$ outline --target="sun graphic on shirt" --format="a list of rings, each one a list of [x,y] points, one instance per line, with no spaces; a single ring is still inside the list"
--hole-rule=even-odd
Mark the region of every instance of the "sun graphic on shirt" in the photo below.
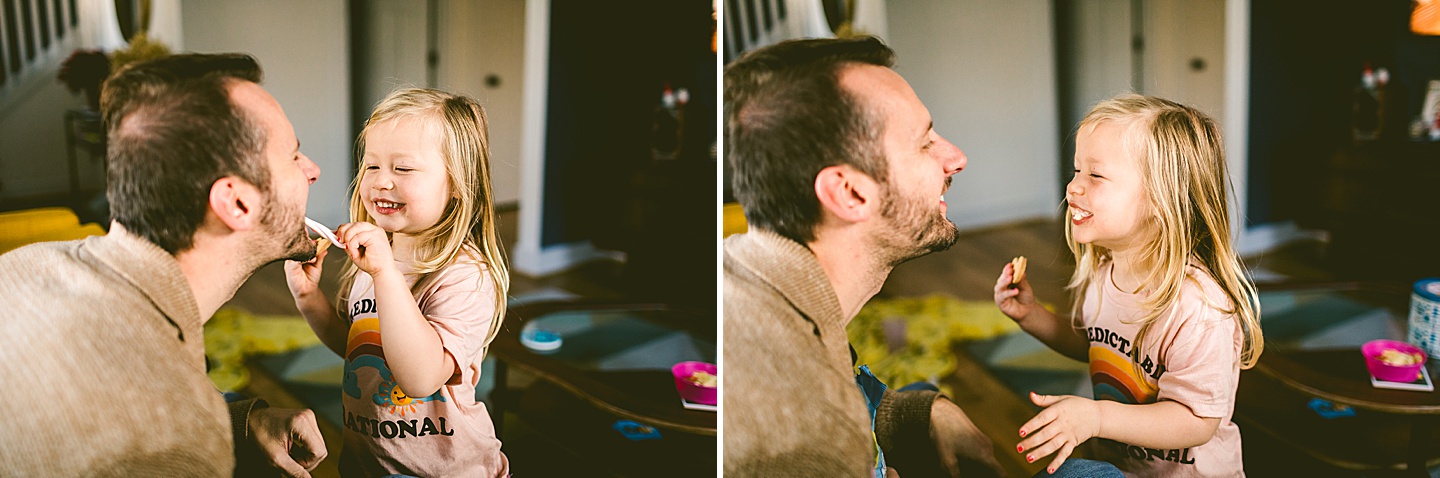
[[[384,380],[379,386],[379,393],[376,394],[375,399],[376,403],[383,406],[389,406],[390,413],[397,413],[403,417],[409,413],[413,413],[417,411],[418,405],[418,401],[407,396],[395,382],[391,380]]]

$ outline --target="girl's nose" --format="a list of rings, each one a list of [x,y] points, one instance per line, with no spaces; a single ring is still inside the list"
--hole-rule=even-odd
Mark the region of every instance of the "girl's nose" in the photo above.
[[[1078,175],[1074,178],[1067,184],[1066,191],[1067,196],[1078,196],[1083,195],[1083,188],[1080,184],[1080,179]]]
[[[393,182],[387,174],[381,173],[376,173],[376,176],[372,185],[373,188],[379,190],[384,190],[393,189]]]

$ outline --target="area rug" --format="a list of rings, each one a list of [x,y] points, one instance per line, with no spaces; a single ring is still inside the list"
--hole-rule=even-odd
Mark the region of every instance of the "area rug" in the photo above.
[[[957,342],[987,339],[1012,334],[1020,330],[1015,322],[1001,313],[992,301],[964,301],[942,293],[922,297],[873,299],[865,305],[847,328],[847,333],[861,364],[868,364],[878,378],[893,387],[919,382],[939,383],[940,378],[954,372],[955,362],[952,347]]]
[[[249,372],[245,366],[246,358],[254,355],[282,353],[319,344],[319,340],[304,320],[298,316],[259,316],[231,308],[224,308],[217,312],[204,326],[204,338],[206,354],[209,365],[208,375],[220,391],[240,391],[249,384]]]

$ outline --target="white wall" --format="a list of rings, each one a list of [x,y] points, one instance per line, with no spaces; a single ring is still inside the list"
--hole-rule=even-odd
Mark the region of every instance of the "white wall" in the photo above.
[[[183,0],[182,12],[184,45],[187,50],[197,52],[243,52],[255,56],[264,70],[263,87],[277,99],[292,123],[301,142],[301,150],[321,167],[320,181],[310,187],[307,216],[333,226],[347,220],[353,137],[349,125],[349,102],[350,92],[347,14],[345,0],[315,0],[300,2],[281,0],[249,0],[242,2],[211,0]]]
[[[1024,219],[1057,216],[1062,195],[1059,184],[1058,116],[1051,5],[1047,2],[999,2],[975,0],[906,0],[888,2],[890,46],[898,53],[897,72],[907,79],[931,112],[937,132],[959,147],[970,158],[966,170],[956,175],[946,199],[949,204],[949,218],[963,229],[981,227]]]
[[[66,193],[70,188],[63,120],[66,109],[81,109],[85,106],[83,94],[71,94],[59,81],[46,81],[34,85],[23,92],[23,97],[12,103],[0,115],[0,199]],[[84,152],[77,155],[77,163],[82,189],[97,190],[103,182],[104,170],[99,157],[92,160]],[[58,70],[45,70],[36,73],[50,73],[51,80]]]

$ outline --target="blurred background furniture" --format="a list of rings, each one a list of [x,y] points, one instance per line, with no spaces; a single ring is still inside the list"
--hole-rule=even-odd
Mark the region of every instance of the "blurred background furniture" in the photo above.
[[[685,476],[688,469],[714,471],[717,412],[684,409],[669,368],[682,361],[716,362],[716,332],[712,316],[673,309],[665,305],[592,300],[543,301],[516,306],[507,312],[506,326],[490,347],[490,352],[497,360],[494,374],[495,386],[488,401],[502,442],[510,439],[502,418],[508,410],[516,414],[527,428],[609,472],[624,476]],[[562,343],[557,350],[535,351],[522,344],[521,335],[538,329],[559,335]],[[513,369],[535,378],[523,388],[514,386],[509,376]]]
[[[107,232],[100,225],[93,223],[81,224],[75,213],[71,209],[60,207],[48,207],[7,212],[0,212],[0,254],[31,243],[49,241],[60,241],[77,239],[93,235],[103,235]]]
[[[1335,468],[1365,473],[1403,471],[1405,476],[1430,476],[1427,467],[1440,464],[1440,445],[1433,430],[1440,421],[1440,392],[1383,389],[1373,387],[1359,346],[1373,339],[1406,340],[1409,291],[1404,286],[1379,283],[1333,282],[1306,284],[1262,284],[1261,295],[1266,348],[1255,368],[1242,372],[1234,419],[1246,433],[1246,442],[1261,434]],[[1433,378],[1437,369],[1433,358],[1425,364]],[[1247,466],[1247,471],[1258,476],[1262,472]]]

